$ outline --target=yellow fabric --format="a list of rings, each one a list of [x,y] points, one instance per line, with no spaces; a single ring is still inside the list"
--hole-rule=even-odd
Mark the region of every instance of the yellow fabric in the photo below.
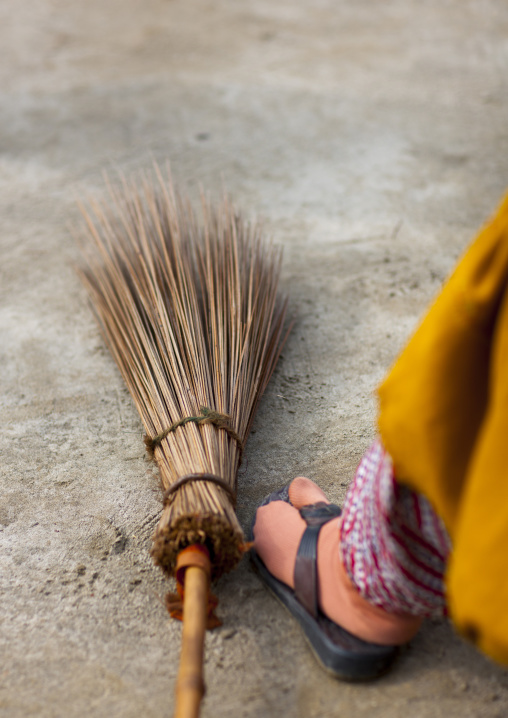
[[[447,597],[452,618],[460,632],[474,641],[481,650],[500,662],[508,664],[508,196],[493,220],[480,233],[460,262],[422,323],[379,389],[379,430],[385,446],[393,459],[397,479],[426,495],[445,523],[452,539],[453,549],[447,573]]]

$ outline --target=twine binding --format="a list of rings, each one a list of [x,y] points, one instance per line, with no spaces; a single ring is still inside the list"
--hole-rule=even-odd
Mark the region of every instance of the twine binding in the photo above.
[[[205,481],[213,483],[217,485],[226,491],[231,499],[234,507],[236,508],[236,494],[232,489],[228,483],[221,478],[213,474],[205,473],[196,473],[194,474],[189,474],[179,479],[170,486],[163,494],[163,506],[165,507],[172,499],[175,492],[184,485],[190,482],[197,481]]]
[[[211,424],[222,430],[226,431],[231,438],[236,441],[239,451],[239,465],[241,464],[243,452],[243,443],[240,437],[232,426],[232,420],[229,415],[214,411],[208,407],[200,407],[201,414],[197,416],[188,416],[174,423],[169,427],[154,437],[150,437],[145,434],[144,440],[148,453],[153,457],[155,448],[171,433],[179,427],[191,422],[198,425]]]

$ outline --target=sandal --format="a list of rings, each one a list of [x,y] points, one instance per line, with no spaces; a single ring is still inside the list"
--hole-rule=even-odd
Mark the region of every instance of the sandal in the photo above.
[[[298,549],[294,573],[294,590],[274,577],[268,570],[254,549],[251,550],[251,559],[261,578],[286,609],[297,619],[317,659],[328,673],[338,678],[349,681],[362,681],[374,679],[387,672],[400,651],[400,646],[389,646],[370,643],[356,637],[325,616],[318,607],[317,577],[317,545],[319,533],[323,525],[341,514],[341,510],[337,505],[319,502],[300,508],[300,514],[307,524]],[[279,491],[272,493],[262,502],[261,507],[274,500],[282,500],[289,503],[288,486]],[[251,528],[252,541],[255,518]]]

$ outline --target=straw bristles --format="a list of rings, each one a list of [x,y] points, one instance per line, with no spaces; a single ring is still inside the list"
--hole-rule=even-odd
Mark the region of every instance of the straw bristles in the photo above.
[[[82,245],[85,262],[79,271],[89,293],[107,343],[134,400],[149,439],[165,435],[153,448],[164,492],[183,477],[193,474],[210,474],[227,483],[231,492],[209,480],[183,482],[174,493],[169,493],[154,539],[152,553],[157,564],[172,574],[178,552],[191,543],[207,544],[211,554],[214,577],[233,567],[242,554],[243,535],[235,514],[230,494],[235,492],[240,452],[248,436],[258,403],[273,371],[283,345],[286,304],[277,294],[281,255],[263,242],[260,229],[241,220],[226,197],[216,209],[203,199],[201,224],[189,203],[177,195],[169,178],[165,181],[157,167],[154,175],[130,181],[123,179],[119,190],[109,186],[109,203],[90,202],[84,213],[87,228]],[[203,408],[229,417],[230,431],[209,422],[188,421],[165,434],[170,427],[184,419],[200,415]]]

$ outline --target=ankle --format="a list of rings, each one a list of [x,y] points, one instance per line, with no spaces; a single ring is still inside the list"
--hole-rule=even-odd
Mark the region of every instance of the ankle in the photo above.
[[[318,567],[319,601],[321,609],[328,617],[354,635],[366,641],[386,645],[398,645],[408,642],[419,630],[422,619],[413,615],[392,614],[366,601],[358,592],[346,572],[339,552],[340,522],[332,521],[322,527],[318,542]]]

